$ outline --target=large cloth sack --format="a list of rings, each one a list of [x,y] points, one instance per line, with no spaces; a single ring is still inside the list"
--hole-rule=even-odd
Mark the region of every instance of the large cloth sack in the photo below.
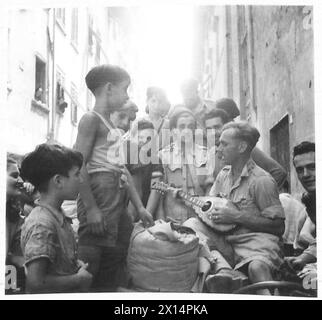
[[[154,227],[146,229],[139,223],[135,225],[131,238],[130,243],[127,260],[129,273],[134,287],[140,290],[145,291],[176,292],[190,292],[198,276],[199,260],[199,254],[200,246],[198,237],[194,234],[182,233],[182,229],[179,233],[171,228],[171,224],[161,221],[157,221]]]

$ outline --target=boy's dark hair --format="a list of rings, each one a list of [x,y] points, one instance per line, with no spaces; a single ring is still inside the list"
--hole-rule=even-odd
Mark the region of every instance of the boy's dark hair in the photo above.
[[[293,158],[294,160],[295,156],[311,152],[315,152],[315,143],[306,141],[301,142],[301,143],[294,147],[293,152]]]
[[[235,130],[235,132],[234,137],[247,142],[248,144],[248,150],[251,151],[255,146],[259,139],[260,135],[259,131],[255,127],[251,125],[246,121],[240,121],[236,122],[230,122],[224,125],[222,132],[226,130],[231,128]]]
[[[146,129],[153,129],[154,131],[154,127],[152,122],[145,119],[142,119],[138,121],[138,131]]]
[[[215,108],[224,110],[230,118],[230,120],[232,120],[241,114],[234,100],[230,98],[223,98],[215,101]]]
[[[26,155],[21,164],[21,176],[35,186],[35,187],[39,192],[43,192],[47,190],[49,180],[55,175],[58,174],[68,177],[69,170],[74,166],[81,168],[83,163],[83,157],[81,153],[57,144],[49,145],[51,144],[42,144],[37,146],[34,151]]]
[[[219,117],[222,120],[223,124],[227,124],[225,123],[229,122],[229,117],[227,113],[224,110],[220,109],[213,109],[205,114],[203,121],[205,122],[206,120]]]
[[[94,94],[95,90],[109,82],[116,85],[125,80],[130,80],[130,77],[127,71],[117,66],[105,64],[106,65],[100,65],[93,68],[88,72],[85,78],[86,84],[89,90]]]

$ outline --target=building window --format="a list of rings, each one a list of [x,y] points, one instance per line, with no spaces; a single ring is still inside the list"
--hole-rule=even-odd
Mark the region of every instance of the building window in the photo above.
[[[67,106],[68,106],[65,100],[65,77],[63,72],[59,70],[57,70],[56,75],[56,110],[59,114],[63,114],[64,113]]]
[[[46,102],[46,64],[42,59],[37,56],[36,55],[35,68],[35,86],[34,99],[36,102],[45,104]]]
[[[78,9],[74,9],[76,8],[72,9],[72,13],[71,36],[71,42],[73,45],[73,46],[77,48],[78,44]]]
[[[66,22],[65,13],[66,9],[64,8],[57,8],[56,11],[56,21],[59,26],[65,35],[65,28]]]
[[[76,125],[78,120],[77,115],[77,108],[78,108],[77,104],[78,98],[76,86],[73,83],[71,86],[71,120],[72,124]]]

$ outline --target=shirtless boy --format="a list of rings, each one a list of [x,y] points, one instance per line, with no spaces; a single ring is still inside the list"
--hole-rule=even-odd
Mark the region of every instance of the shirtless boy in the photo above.
[[[129,99],[127,91],[130,84],[130,75],[120,67],[109,65],[100,65],[90,70],[85,79],[88,88],[96,98],[94,109],[86,113],[80,121],[75,149],[81,152],[84,158],[84,164],[81,170],[83,181],[81,185],[77,211],[80,224],[79,231],[79,253],[80,259],[89,264],[89,270],[94,275],[93,288],[100,291],[114,291],[118,285],[125,285],[124,267],[127,248],[131,230],[131,224],[126,211],[127,192],[141,219],[146,226],[153,224],[152,216],[145,209],[134,187],[132,179],[124,164],[122,141],[123,131],[115,127],[110,118],[110,114],[120,109]]]

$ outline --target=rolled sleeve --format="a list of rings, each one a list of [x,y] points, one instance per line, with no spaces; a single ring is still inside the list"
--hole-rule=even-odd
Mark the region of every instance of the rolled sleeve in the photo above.
[[[24,254],[25,261],[25,265],[27,265],[31,262],[37,259],[42,258],[47,258],[52,263],[54,263],[56,258],[57,246],[55,242],[55,234],[53,230],[49,227],[45,225],[41,224],[35,224],[23,231],[22,237],[22,247]]]
[[[256,179],[253,187],[255,199],[256,203],[259,208],[262,215],[267,218],[274,219],[280,218],[281,219],[285,219],[285,215],[284,210],[280,201],[277,186],[275,182],[272,177],[268,176],[261,176]]]
[[[261,214],[265,217],[272,219],[281,218],[281,219],[285,219],[285,215],[282,206],[276,205],[268,207],[261,211]]]

